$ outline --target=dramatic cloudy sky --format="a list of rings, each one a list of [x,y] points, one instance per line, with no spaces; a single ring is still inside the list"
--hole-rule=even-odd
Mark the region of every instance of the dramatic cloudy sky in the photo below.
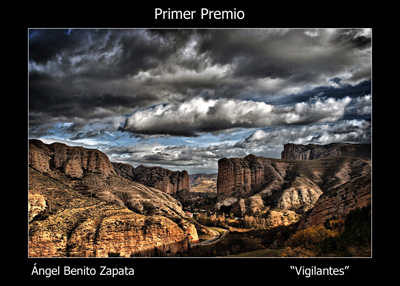
[[[100,149],[112,160],[133,165],[160,166],[174,170],[186,169],[189,173],[206,172],[217,172],[219,158],[243,157],[250,153],[278,159],[285,143],[324,144],[335,142],[371,143],[371,91],[372,29],[211,29],[199,30],[185,29],[159,30],[125,29],[97,30],[29,29],[29,137],[39,139],[46,143],[63,142],[69,145]]]

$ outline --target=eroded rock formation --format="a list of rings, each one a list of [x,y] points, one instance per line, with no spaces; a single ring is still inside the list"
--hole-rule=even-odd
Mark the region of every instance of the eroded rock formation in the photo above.
[[[363,158],[371,158],[371,144],[361,144],[339,143],[334,143],[325,145],[321,145],[311,144],[305,145],[295,144],[289,143],[284,145],[284,149],[281,154],[281,159],[292,160],[311,160],[333,156],[343,156]]]
[[[252,155],[249,155],[244,158],[235,158],[229,159],[225,158],[218,160],[218,168],[217,189],[218,195],[235,193],[242,196],[248,196],[261,189],[265,185],[273,182],[275,185],[279,185],[283,184],[283,179],[276,170],[272,167],[269,159]]]
[[[218,163],[218,200],[215,206],[216,210],[223,205],[232,206],[231,210],[235,215],[242,216],[246,214],[262,214],[272,209],[291,210],[301,214],[312,208],[323,193],[361,176],[370,175],[371,169],[371,160],[351,157],[330,157],[309,161],[298,161],[266,158],[249,155],[244,158],[221,159]]]
[[[159,167],[148,167],[141,165],[136,168],[130,165],[121,163],[113,163],[114,169],[116,173],[128,179],[142,184],[151,187],[153,187],[164,192],[168,194],[174,194],[181,190],[186,190],[190,191],[189,176],[186,170],[181,171],[173,171]]]
[[[169,195],[161,191],[126,179],[116,174],[106,155],[97,150],[93,150],[56,143],[48,145],[34,139],[29,145],[29,200],[28,204],[29,220],[29,256],[47,257],[94,256],[105,257],[113,253],[128,257],[142,254],[151,255],[161,254],[166,255],[180,251],[186,251],[190,243],[198,241],[197,228],[202,228],[183,212],[181,204]]]
[[[336,218],[344,218],[351,210],[364,207],[371,203],[371,176],[369,174],[354,179],[321,195],[315,204],[314,208],[305,214],[301,219],[299,223],[298,229],[304,229],[313,225],[318,225],[325,222],[326,220]]]
[[[29,166],[38,171],[43,172],[47,172],[51,169],[58,169],[64,173],[72,177],[81,178],[85,171],[98,173],[106,177],[110,174],[115,174],[114,169],[106,155],[98,150],[94,149],[88,149],[81,147],[72,147],[61,143],[45,144],[39,140],[29,140]]]

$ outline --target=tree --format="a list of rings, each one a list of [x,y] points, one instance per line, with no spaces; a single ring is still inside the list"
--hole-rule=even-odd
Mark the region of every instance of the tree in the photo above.
[[[338,236],[340,234],[334,230],[330,230],[326,229],[323,225],[317,225],[319,226],[314,226],[298,231],[293,235],[286,241],[286,246],[293,247],[302,247],[308,249],[314,248],[315,244],[322,241],[327,238],[332,237]]]

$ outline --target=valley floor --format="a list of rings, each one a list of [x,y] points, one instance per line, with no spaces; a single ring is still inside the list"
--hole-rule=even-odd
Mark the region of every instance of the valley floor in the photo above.
[[[371,205],[351,211],[344,219],[332,219],[322,224],[297,231],[297,225],[280,226],[273,228],[261,230],[251,229],[230,228],[229,233],[225,233],[225,238],[214,243],[205,243],[201,244],[197,247],[192,247],[185,253],[179,253],[178,256],[182,257],[371,257],[372,250],[371,239]],[[213,241],[213,238],[206,241]]]

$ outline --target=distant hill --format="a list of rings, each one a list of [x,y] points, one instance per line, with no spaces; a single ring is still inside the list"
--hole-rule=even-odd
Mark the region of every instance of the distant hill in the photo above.
[[[128,164],[112,162],[113,167],[115,172],[119,175],[132,181],[140,183],[144,185],[158,189],[164,192],[172,195],[179,191],[184,190],[190,191],[189,180],[189,176],[186,170],[180,171],[173,171],[160,167],[148,167],[141,165],[136,168]]]
[[[189,177],[190,188],[191,192],[216,192],[217,190],[217,181],[218,173],[208,174],[203,173],[199,173],[197,174],[190,174]]]
[[[362,158],[371,158],[371,144],[361,144],[339,143],[334,143],[325,145],[321,145],[311,144],[305,145],[295,144],[290,143],[284,145],[284,149],[281,154],[281,159],[292,160],[311,160],[329,157],[334,156],[344,156]]]

